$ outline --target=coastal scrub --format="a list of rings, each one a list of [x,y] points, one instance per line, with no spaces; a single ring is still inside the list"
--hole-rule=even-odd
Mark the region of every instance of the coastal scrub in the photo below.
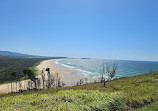
[[[58,93],[54,94],[49,94],[51,93],[45,94],[32,94],[26,95],[24,96],[23,94],[10,97],[4,97],[0,98],[0,110],[11,110],[13,109],[18,111],[23,110],[27,111],[28,110],[40,110],[67,111],[83,111],[88,110],[86,111],[97,110],[109,110],[113,111],[118,110],[123,110],[126,106],[124,101],[123,94],[119,92],[111,93],[102,93],[98,91],[93,91],[81,90],[77,91],[73,90],[67,90],[63,91],[59,91]]]

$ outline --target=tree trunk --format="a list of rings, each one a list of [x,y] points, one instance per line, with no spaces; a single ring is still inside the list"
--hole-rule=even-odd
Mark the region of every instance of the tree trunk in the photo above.
[[[17,91],[17,80],[16,82],[16,93]]]
[[[105,77],[104,79],[104,88],[105,86]]]

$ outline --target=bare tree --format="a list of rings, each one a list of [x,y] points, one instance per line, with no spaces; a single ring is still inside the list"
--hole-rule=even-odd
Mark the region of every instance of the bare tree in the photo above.
[[[40,89],[41,87],[41,82],[39,77],[37,80],[37,88]]]
[[[48,90],[50,87],[51,89],[51,82],[50,69],[48,68],[46,69],[48,78],[47,85]]]
[[[45,74],[43,69],[42,72],[41,76],[42,75],[43,88],[44,90],[45,88]]]
[[[55,86],[55,78],[51,73],[50,78],[51,87]]]
[[[106,63],[106,68],[108,76],[108,80],[109,80],[110,74],[110,64],[108,63]]]
[[[61,84],[61,80],[58,73],[57,72],[56,79],[56,85],[57,87],[61,87],[62,83]]]
[[[9,89],[9,87],[10,85],[8,83],[8,94],[9,92],[10,87]]]
[[[59,76],[58,81],[58,87],[61,87],[61,81]]]
[[[22,85],[21,81],[19,81],[19,91],[21,91]]]
[[[24,91],[25,89],[25,80],[23,81],[24,83]]]
[[[29,91],[31,88],[31,86],[30,83],[31,85],[30,81],[28,81],[27,88]]]
[[[15,78],[16,80],[16,72],[12,72],[11,75],[12,80],[11,83],[11,93],[13,91],[14,83]]]
[[[101,77],[101,82],[102,84],[105,80],[105,76],[104,78],[105,72],[105,63],[102,64]]]
[[[105,78],[105,63],[103,61],[101,72],[100,82],[103,83],[104,83],[104,88],[105,86],[105,81],[106,83]],[[96,80],[93,82],[98,82]]]
[[[86,85],[88,82],[88,78],[85,78]]]
[[[31,88],[32,90],[33,88],[33,81],[30,82]]]

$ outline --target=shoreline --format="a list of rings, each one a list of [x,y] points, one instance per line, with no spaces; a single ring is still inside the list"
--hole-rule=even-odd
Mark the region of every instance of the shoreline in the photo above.
[[[98,81],[98,78],[94,78],[88,77],[84,74],[83,73],[83,72],[76,69],[72,69],[64,66],[60,64],[58,64],[57,65],[56,60],[52,60],[54,61],[50,61],[52,66],[55,67],[60,70],[62,77],[62,79],[65,84],[65,86],[75,86],[81,82],[83,83],[81,84],[91,83],[95,81]]]
[[[40,63],[40,64],[35,67],[37,69],[37,73],[36,78],[41,79],[42,77],[42,70],[44,70],[45,75],[45,79],[48,80],[47,71],[45,71],[46,68],[50,68],[50,72],[52,76],[50,77],[57,77],[57,75],[60,79],[60,82],[62,82],[66,85],[63,85],[67,87],[74,86],[75,86],[81,82],[83,83],[81,84],[91,83],[95,81],[98,81],[98,78],[91,78],[86,76],[80,71],[74,69],[70,69],[59,64],[56,64],[55,61],[60,59],[48,59],[50,60],[45,60],[41,62]],[[12,92],[18,92],[20,90],[27,90],[27,83],[29,80],[29,79],[27,80],[23,80],[21,81],[21,85],[22,85],[20,89],[19,86],[19,82],[17,82],[17,90],[16,87],[16,82],[13,82],[12,85],[12,90],[13,88]],[[0,94],[4,94],[11,93],[11,83],[3,83],[5,84],[0,84]],[[55,86],[57,85],[57,81],[54,82]]]
[[[51,60],[46,60],[40,63],[41,64],[36,67],[38,70],[38,74],[39,76],[37,77],[41,76],[42,69],[43,70],[47,69],[45,68],[50,68],[50,72],[52,76],[56,76],[57,72],[59,76],[61,81],[66,85],[64,86],[73,86],[77,85],[77,82],[81,79],[85,78],[85,75],[84,75],[78,71],[74,70],[72,70],[59,64],[56,64],[56,60],[60,60],[58,59],[49,59]],[[48,72],[44,71],[45,74]],[[47,79],[49,78],[47,77],[46,77]]]

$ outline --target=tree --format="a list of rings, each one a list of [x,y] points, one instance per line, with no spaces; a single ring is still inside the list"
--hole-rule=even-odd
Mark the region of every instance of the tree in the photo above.
[[[61,87],[61,81],[58,73],[57,72],[56,79],[56,83],[57,87]]]
[[[48,68],[46,69],[48,78],[47,85],[48,90],[50,87],[51,89],[51,79],[50,68]]]
[[[102,66],[101,79],[101,83],[105,82],[105,76],[104,78],[105,72],[105,63],[103,63]]]
[[[13,89],[13,84],[14,84],[13,81],[16,79],[16,76],[17,76],[16,72],[13,72],[11,73],[12,82],[11,82],[11,93]],[[17,83],[16,84],[17,84]],[[17,85],[16,85],[17,86]],[[17,89],[17,88],[16,89]]]
[[[108,79],[110,82],[115,75],[116,75],[117,68],[117,64],[118,63],[114,62],[112,67],[110,67],[109,63],[106,63],[106,68],[108,75]]]
[[[42,72],[41,76],[42,75],[43,88],[44,90],[45,88],[45,74],[43,69]]]
[[[11,82],[13,80],[11,74],[12,72],[16,72],[18,76],[19,79],[23,78],[25,75],[23,73],[24,68],[28,68],[33,66],[36,63],[41,61],[42,60],[49,59],[47,58],[29,58],[19,57],[3,56],[0,55],[0,83],[9,82],[9,81]]]
[[[104,81],[104,88],[105,86],[105,81],[106,83],[105,78],[105,64],[104,61],[102,65],[101,76],[101,80],[100,80],[102,84]]]
[[[85,82],[87,85],[88,81],[88,78],[85,78]]]
[[[39,77],[37,80],[37,86],[39,90],[41,87],[41,82]]]
[[[37,87],[36,83],[36,79],[35,75],[32,70],[31,70],[27,68],[23,70],[23,73],[29,77],[29,80],[30,78],[32,82],[33,81],[36,89]]]

